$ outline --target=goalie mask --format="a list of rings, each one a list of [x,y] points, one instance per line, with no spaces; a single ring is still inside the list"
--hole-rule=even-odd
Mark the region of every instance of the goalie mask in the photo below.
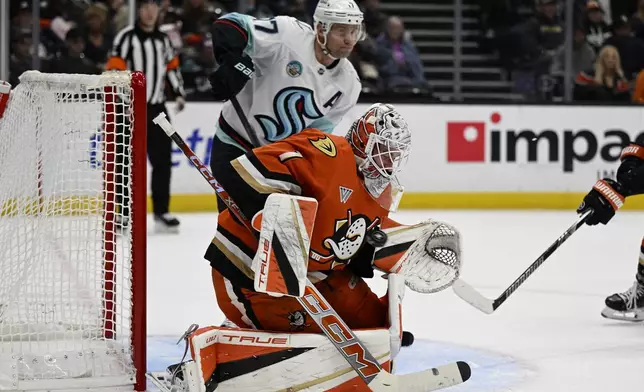
[[[353,123],[346,137],[352,147],[358,165],[358,169],[363,176],[365,187],[372,197],[379,201],[380,205],[392,212],[396,210],[404,189],[399,183],[396,175],[402,168],[406,162],[411,151],[411,133],[406,122],[393,106],[388,104],[377,103],[371,106],[366,113]]]

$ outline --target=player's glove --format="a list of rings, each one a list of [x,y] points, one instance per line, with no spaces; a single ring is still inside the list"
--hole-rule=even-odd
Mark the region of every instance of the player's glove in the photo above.
[[[594,211],[592,215],[585,221],[589,225],[597,225],[598,223],[607,224],[612,218],[617,210],[623,206],[625,196],[624,195],[621,185],[617,182],[611,179],[606,178],[598,181],[594,186],[592,190],[586,195],[577,210],[578,213],[583,213],[590,209]]]
[[[644,193],[644,146],[636,143],[632,143],[623,150],[620,158],[622,162],[617,172],[616,178],[622,188],[624,196],[630,196]]]
[[[209,78],[212,88],[212,94],[215,100],[228,100],[237,95],[252,77],[254,73],[254,65],[251,59],[245,55],[239,56],[229,52],[224,58],[218,69],[212,73]]]

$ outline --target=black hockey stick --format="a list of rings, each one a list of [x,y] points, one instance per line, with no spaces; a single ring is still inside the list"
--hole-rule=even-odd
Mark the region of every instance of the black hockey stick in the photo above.
[[[382,368],[379,363],[311,282],[308,279],[304,297],[295,297],[301,305],[321,329],[335,347],[372,391],[401,391],[410,392],[433,391],[459,384],[468,380],[471,375],[471,369],[467,363],[460,361],[415,373],[403,375],[393,375]],[[166,133],[180,148],[225,203],[229,209],[249,230],[253,231],[249,220],[213,176],[210,171],[176,132],[162,112],[152,121],[163,129]]]
[[[592,210],[588,210],[580,215],[576,222],[572,225],[552,244],[535,261],[498,297],[492,300],[485,297],[464,281],[460,279],[456,280],[452,286],[453,291],[461,298],[484,313],[491,314],[510,297],[548,258],[571,236],[583,225],[593,212]]]

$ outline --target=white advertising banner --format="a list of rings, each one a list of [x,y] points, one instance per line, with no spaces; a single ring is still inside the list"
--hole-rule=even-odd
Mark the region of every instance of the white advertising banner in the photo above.
[[[409,163],[400,177],[408,192],[423,193],[460,192],[587,192],[598,177],[612,176],[617,168],[621,147],[630,140],[637,138],[644,140],[644,110],[640,107],[556,106],[462,105],[401,105],[395,105],[408,122],[413,132],[413,148]],[[168,105],[172,123],[189,145],[209,166],[212,140],[221,107],[220,103],[190,103],[183,112],[174,115],[174,106]],[[203,194],[213,192],[177,147],[173,149],[172,194]],[[363,113],[369,105],[360,104],[345,117],[335,133],[343,136],[353,120]]]

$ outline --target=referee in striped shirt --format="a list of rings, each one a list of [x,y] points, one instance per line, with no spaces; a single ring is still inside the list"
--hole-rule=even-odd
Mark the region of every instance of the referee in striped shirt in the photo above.
[[[166,80],[172,89],[179,110],[183,110],[185,103],[185,95],[177,57],[167,35],[159,30],[157,24],[160,0],[137,0],[138,16],[135,26],[126,27],[117,34],[114,40],[112,53],[105,68],[109,70],[122,70],[141,71],[145,74],[147,89],[147,141],[148,157],[152,167],[151,180],[151,189],[156,232],[178,232],[179,222],[177,218],[169,214],[170,186],[172,164],[171,159],[172,140],[152,121],[160,112],[165,112],[165,94]]]

